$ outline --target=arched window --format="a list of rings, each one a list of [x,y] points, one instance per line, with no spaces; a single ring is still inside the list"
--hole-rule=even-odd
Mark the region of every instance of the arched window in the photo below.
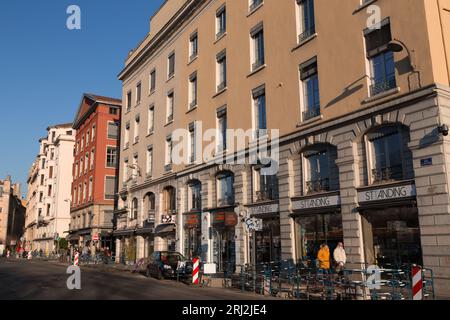
[[[217,180],[217,201],[219,207],[226,206],[231,206],[235,204],[234,187],[234,175],[230,172],[226,172],[222,173],[219,173],[216,178]]]
[[[366,135],[367,155],[368,156],[369,180],[370,184],[373,184],[392,181],[399,181],[412,178],[412,156],[407,144],[409,140],[409,134],[406,128],[396,125],[384,126],[370,132]]]
[[[138,199],[136,198],[134,198],[132,202],[132,214],[131,218],[134,220],[136,220],[138,217]]]
[[[147,214],[147,219],[150,221],[155,222],[155,213],[156,203],[155,194],[150,192],[151,193],[146,194],[146,195],[144,198],[145,211]]]
[[[201,182],[197,180],[193,181],[188,184],[188,207],[190,211],[201,211],[202,207],[201,190]]]
[[[304,164],[304,168],[305,194],[321,193],[340,189],[339,188],[339,182],[338,170],[335,162],[337,158],[337,153],[336,148],[326,144],[324,145],[318,145],[309,148],[303,152]]]

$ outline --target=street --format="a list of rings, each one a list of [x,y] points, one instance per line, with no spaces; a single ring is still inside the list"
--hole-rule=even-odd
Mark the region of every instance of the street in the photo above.
[[[66,284],[67,280],[70,275],[66,274],[66,266],[51,262],[0,259],[0,300],[261,300],[265,297],[221,288],[194,288],[175,281],[167,280],[160,281],[137,274],[133,274],[129,272],[115,271],[110,270],[106,271],[90,267],[81,267],[81,290],[68,290]]]

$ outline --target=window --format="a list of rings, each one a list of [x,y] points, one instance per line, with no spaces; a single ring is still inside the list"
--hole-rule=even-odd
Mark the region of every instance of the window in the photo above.
[[[90,165],[91,170],[95,169],[94,168],[94,161],[95,155],[95,151],[94,148],[91,152]]]
[[[389,50],[388,45],[392,38],[389,19],[385,19],[381,24],[381,29],[375,29],[373,30],[369,29],[365,30],[366,47],[367,53],[367,58],[370,64],[371,78],[370,94],[373,96],[386,91],[396,88],[395,67],[394,56],[393,52]]]
[[[170,171],[172,168],[172,150],[173,146],[172,141],[172,137],[170,136],[169,135],[166,139],[166,158],[165,156],[166,171]]]
[[[88,130],[86,134],[86,145],[88,145],[90,141],[90,131]]]
[[[84,158],[82,157],[80,160],[79,175],[79,177],[83,174],[84,170],[84,164],[85,166],[84,162]]]
[[[78,154],[80,149],[80,143],[81,142],[77,141],[76,148],[76,154]]]
[[[173,115],[174,109],[174,95],[173,91],[169,93],[168,92],[167,101],[167,123],[168,123],[172,122],[174,118],[174,113]]]
[[[234,205],[235,201],[234,196],[234,176],[230,173],[222,173],[224,174],[219,174],[217,177],[217,195],[218,207],[229,206]]]
[[[406,140],[410,139],[398,126],[386,126],[367,134],[367,139],[368,145],[371,182],[376,183],[402,180],[411,176],[406,174],[406,160],[411,161],[411,154],[407,146]]]
[[[92,128],[92,133],[91,137],[92,141],[94,141],[96,132],[96,128],[95,124]]]
[[[136,198],[135,197],[132,201],[132,214],[131,219],[133,220],[137,220],[138,218],[138,199]]]
[[[125,149],[129,148],[130,136],[130,124],[131,123],[127,122],[125,128],[125,134],[124,141]]]
[[[264,44],[264,36],[263,25],[261,24],[256,27],[252,29],[251,34],[252,43],[251,47],[253,48],[252,59],[252,71],[253,71],[259,68],[264,65],[265,61]]]
[[[79,162],[75,163],[74,173],[73,177],[76,178],[78,177],[79,170],[78,163]]]
[[[189,184],[188,193],[188,206],[190,210],[194,212],[203,210],[202,209],[201,188],[201,183],[198,181],[196,181]]]
[[[197,106],[197,93],[198,87],[197,78],[197,74],[195,71],[189,78],[189,101],[190,101],[189,105],[189,109],[191,109]]]
[[[50,166],[49,169],[49,179],[52,179],[53,177],[53,166]]]
[[[84,171],[86,174],[89,168],[89,153],[88,151],[85,155],[85,169]]]
[[[52,195],[52,185],[49,185],[48,188],[48,197],[51,197]]]
[[[190,38],[190,42],[189,47],[190,47],[189,51],[190,57],[190,61],[191,61],[198,56],[198,34],[196,31]]]
[[[306,194],[310,194],[330,191],[330,168],[329,155],[326,149],[321,151],[317,151],[309,152],[305,153],[306,166],[306,170],[305,174],[306,178]]]
[[[39,202],[43,202],[43,196],[44,196],[43,192],[40,192],[39,197]]]
[[[140,104],[141,100],[142,87],[141,83],[138,83],[136,87],[136,103],[137,105]]]
[[[174,187],[166,187],[168,188],[164,189],[163,196],[164,201],[163,202],[164,207],[163,208],[163,213],[167,214],[168,215],[172,215],[176,213],[176,191]]]
[[[134,126],[134,131],[133,129],[134,135],[134,143],[138,143],[139,142],[139,138],[140,120],[140,115],[138,115],[135,117]]]
[[[250,0],[250,12],[254,11],[257,7],[263,3],[263,0]]]
[[[276,175],[268,175],[262,170],[263,166],[259,165],[254,167],[253,174],[254,172],[253,178],[254,177],[253,181],[254,189],[254,202],[260,202],[278,200],[278,179]]]
[[[153,162],[153,146],[149,146],[147,149],[147,156],[146,169],[146,173],[147,177],[151,177],[152,176]]]
[[[148,220],[151,223],[155,223],[155,216],[156,202],[155,195],[152,193],[148,193],[145,198],[144,200],[144,204],[146,207],[146,209]]]
[[[314,0],[297,0],[298,9],[299,23],[299,43],[303,42],[315,34],[315,21],[314,4]]]
[[[108,139],[118,139],[119,129],[119,123],[117,122],[108,122],[108,127],[107,131],[108,135]]]
[[[227,146],[227,111],[226,106],[221,108],[220,108],[217,113],[217,131],[218,129],[217,136],[218,136],[217,143],[217,152],[221,152],[226,150]]]
[[[132,179],[133,179],[135,183],[139,175],[140,175],[138,163],[138,155],[136,152],[133,157],[132,170]]]
[[[84,189],[83,187],[84,192],[84,194],[83,192],[85,199],[84,197],[84,202],[86,202],[88,198],[88,195],[87,184],[88,183],[84,182]]]
[[[105,182],[105,199],[111,200],[115,198],[115,194],[116,186],[115,188],[116,182],[116,178],[111,176],[107,176]]]
[[[224,51],[219,54],[218,54],[216,58],[217,60],[217,92],[219,92],[225,89],[227,85],[227,66],[226,51]]]
[[[320,116],[320,107],[319,84],[317,62],[316,58],[313,58],[300,66],[300,71],[302,84],[303,94],[303,122],[316,117]]]
[[[89,200],[92,200],[93,184],[93,180],[92,176],[89,180]]]
[[[155,69],[151,71],[150,76],[150,91],[151,93],[155,91],[156,89],[156,71]]]
[[[266,108],[265,85],[259,87],[253,90],[252,96],[253,94],[254,117],[255,128],[257,137],[263,136],[267,134],[267,123]]]
[[[223,6],[216,12],[216,38],[219,38],[225,34],[226,30],[226,8],[227,7]]]
[[[193,164],[196,160],[196,128],[195,123],[191,123],[189,126],[189,137],[190,145],[189,150],[190,152],[189,163]]]
[[[50,216],[51,206],[50,204],[47,204],[47,211],[46,214],[48,218]]]
[[[124,183],[128,181],[128,177],[129,163],[128,159],[126,159],[124,160],[123,173],[123,181]]]
[[[44,181],[45,179],[44,175],[41,175],[40,184],[42,187],[44,185]]]
[[[169,55],[168,60],[168,77],[169,79],[173,77],[175,72],[175,53],[173,53]]]
[[[117,115],[118,113],[118,108],[116,108],[110,107],[109,110],[109,114],[112,115]]]
[[[106,164],[107,167],[110,168],[115,168],[117,164],[117,151],[116,147],[107,147]]]
[[[130,111],[131,110],[132,100],[132,94],[130,90],[127,94],[127,111]]]
[[[148,134],[152,134],[154,131],[154,111],[155,109],[153,105],[149,107],[148,116]]]

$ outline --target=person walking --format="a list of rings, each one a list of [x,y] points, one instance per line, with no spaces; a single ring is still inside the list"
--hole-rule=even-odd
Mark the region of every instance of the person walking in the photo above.
[[[342,273],[345,267],[347,260],[346,254],[344,246],[342,242],[339,242],[335,250],[334,249],[333,257],[336,263],[336,272],[340,274],[341,273]]]
[[[323,243],[320,247],[320,249],[317,256],[317,260],[319,261],[319,269],[323,270],[327,274],[331,266],[330,261],[330,251],[328,245],[324,244]]]
[[[68,265],[71,265],[72,261],[71,256],[71,250],[69,249],[67,249],[66,258],[67,256],[67,261]]]

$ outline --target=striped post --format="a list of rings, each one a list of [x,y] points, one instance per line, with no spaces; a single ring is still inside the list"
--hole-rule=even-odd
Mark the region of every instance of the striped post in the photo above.
[[[32,254],[30,250],[28,253],[27,259],[29,260],[32,260]]]
[[[413,296],[413,300],[423,300],[423,287],[422,270],[421,268],[417,266],[413,266],[412,269],[412,280]]]
[[[74,266],[79,266],[79,253],[76,253],[75,255],[74,262]]]
[[[199,283],[199,270],[200,262],[198,258],[194,258],[193,263],[193,276],[192,274],[193,279],[193,283],[194,285],[198,285]]]

